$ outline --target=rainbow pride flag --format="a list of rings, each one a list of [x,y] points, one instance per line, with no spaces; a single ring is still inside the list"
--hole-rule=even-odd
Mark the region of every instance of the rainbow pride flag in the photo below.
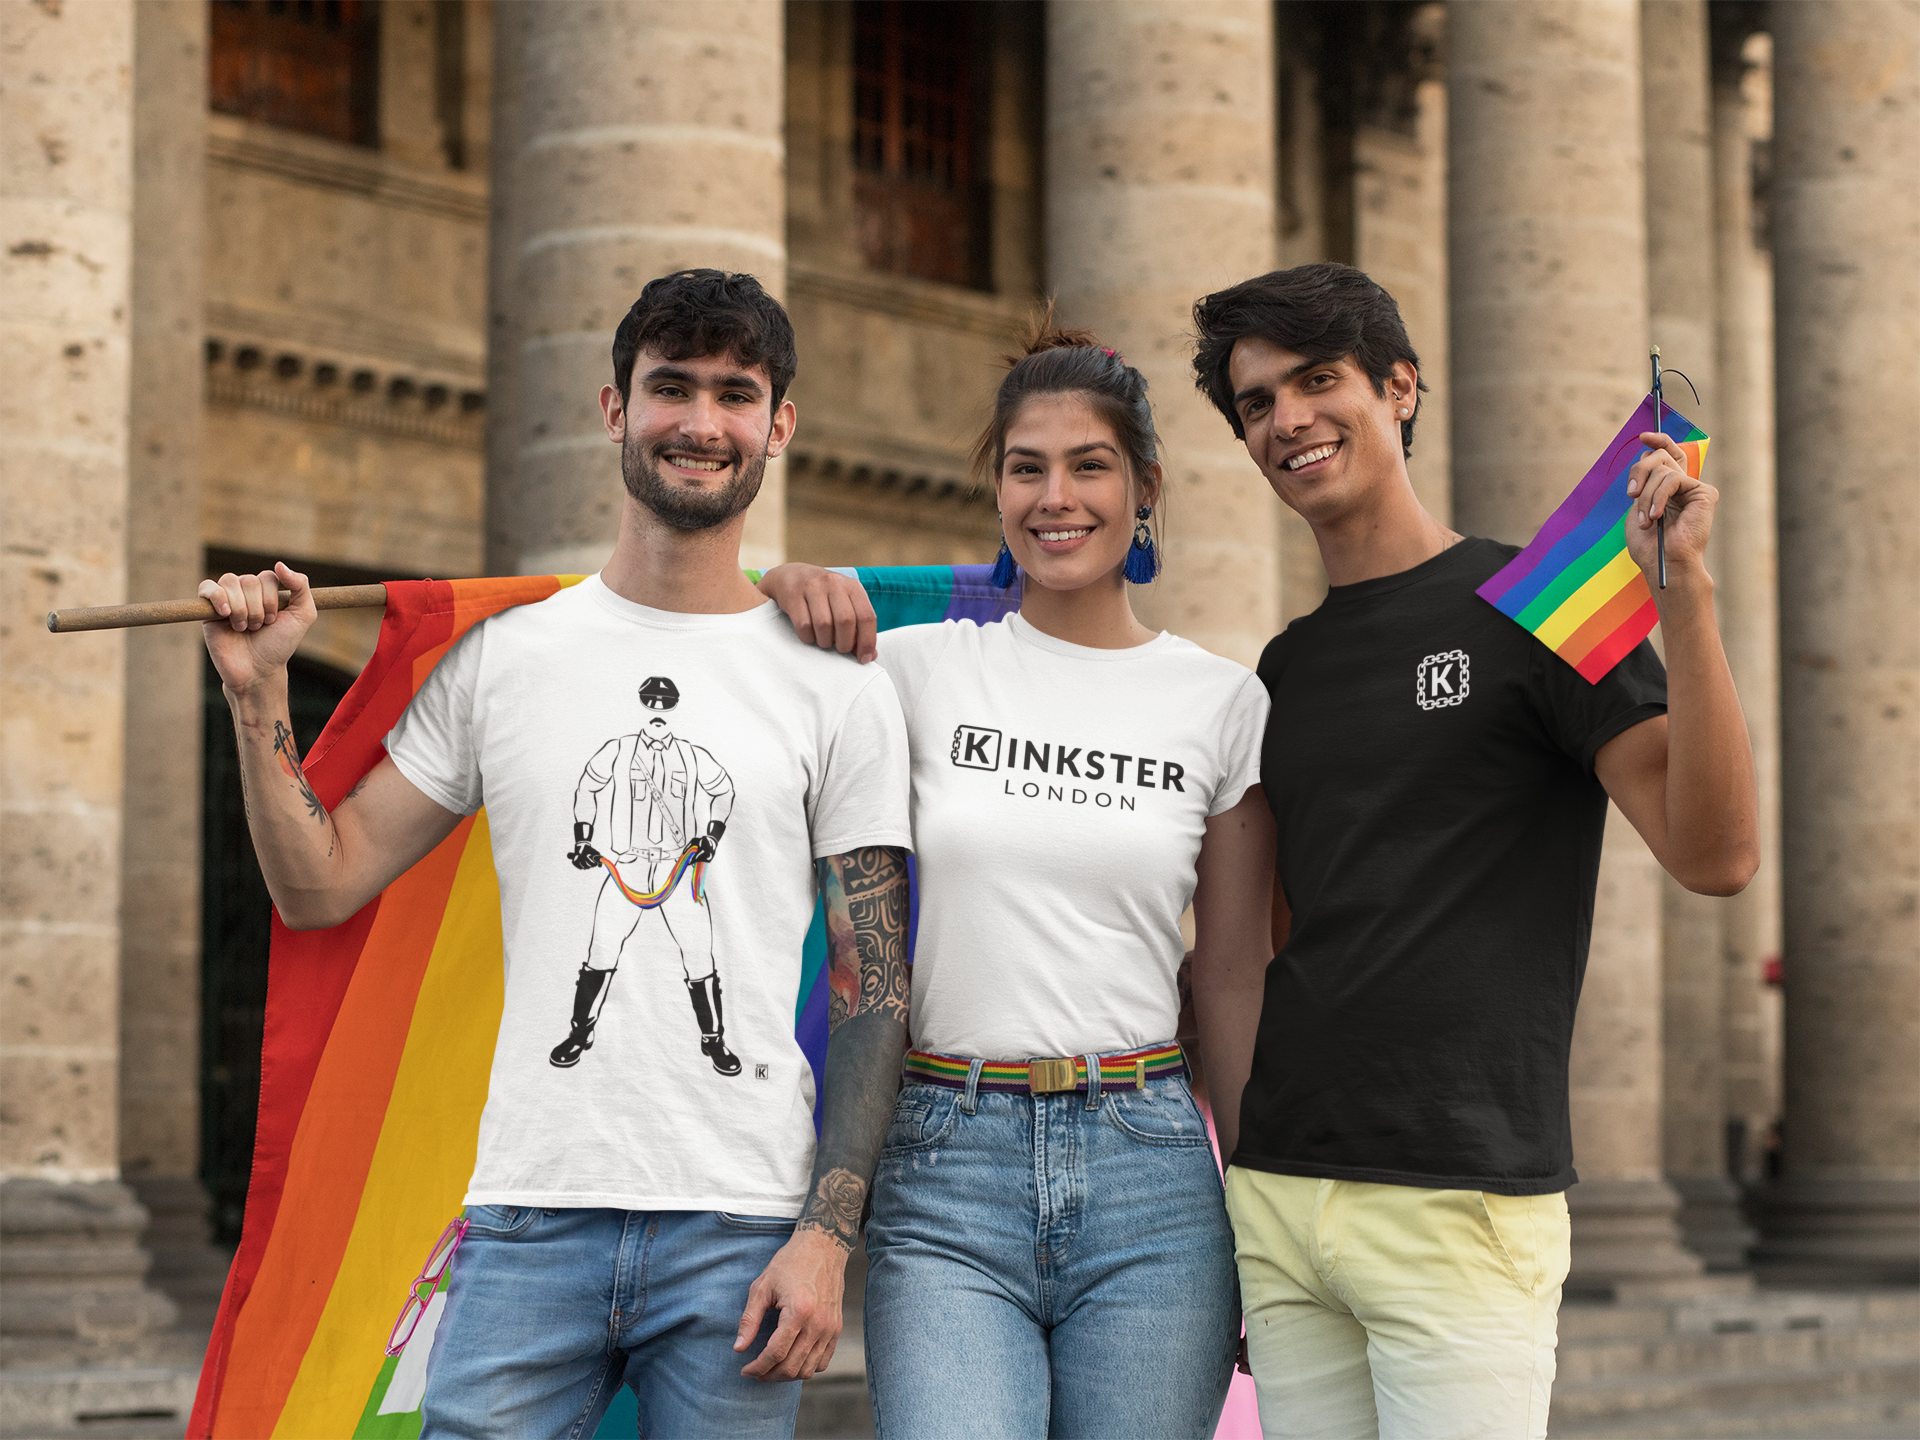
[[[430,1324],[395,1358],[384,1354],[388,1332],[428,1251],[461,1204],[471,1172],[504,994],[498,889],[482,810],[346,924],[325,931],[293,932],[273,920],[258,1123],[243,1234],[222,1297],[188,1432],[194,1437],[417,1437]],[[377,650],[306,758],[306,774],[323,804],[334,805],[384,757],[383,740],[440,657],[475,623],[510,606],[542,600],[581,576],[391,583]],[[947,618],[1001,619],[1015,606],[1008,593],[990,586],[987,566],[859,568],[884,628]],[[825,918],[817,912],[804,948],[795,1028],[818,1080],[823,1077],[827,1024]]]
[[[1705,432],[1672,408],[1662,406],[1663,422],[1656,427],[1654,396],[1646,397],[1575,490],[1550,517],[1526,548],[1475,592],[1541,640],[1592,684],[1602,678],[1651,632],[1659,617],[1645,576],[1626,550],[1625,526],[1632,503],[1626,492],[1630,468],[1643,452],[1636,438],[1657,428],[1676,440],[1687,458],[1688,475],[1699,479],[1709,439]]]

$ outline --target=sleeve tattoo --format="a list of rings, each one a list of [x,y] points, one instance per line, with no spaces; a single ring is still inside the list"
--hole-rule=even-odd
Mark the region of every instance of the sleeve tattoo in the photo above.
[[[869,1185],[898,1091],[901,1059],[907,1040],[908,982],[906,951],[908,892],[905,853],[891,847],[871,847],[820,860],[821,889],[826,902],[829,955],[829,1027],[824,1114],[810,1192],[798,1226],[822,1230],[850,1250],[857,1239]]]

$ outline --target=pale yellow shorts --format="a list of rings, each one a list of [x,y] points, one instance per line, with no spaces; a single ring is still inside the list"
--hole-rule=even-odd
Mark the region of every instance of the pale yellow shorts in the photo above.
[[[1569,1266],[1569,1219],[1563,1194],[1523,1197],[1289,1176],[1233,1167],[1226,1177],[1251,1362],[1265,1437],[1307,1440],[1536,1440],[1546,1434],[1561,1291]]]

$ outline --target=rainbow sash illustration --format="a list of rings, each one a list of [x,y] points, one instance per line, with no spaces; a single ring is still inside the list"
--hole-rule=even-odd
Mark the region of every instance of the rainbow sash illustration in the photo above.
[[[194,1437],[416,1437],[431,1318],[396,1357],[384,1354],[389,1329],[425,1257],[461,1206],[474,1161],[504,990],[501,920],[486,814],[482,809],[351,920],[330,930],[294,933],[273,917],[258,1123],[242,1238],[223,1293],[189,1428]],[[391,583],[378,648],[306,758],[305,772],[322,803],[332,807],[384,757],[384,738],[440,658],[472,625],[503,609],[548,598],[580,576]],[[884,628],[947,619],[1000,620],[1017,606],[1015,596],[990,586],[987,566],[858,568]],[[821,1087],[828,1026],[825,919],[817,909],[801,958],[795,1033]],[[658,905],[690,871],[697,895],[704,878],[688,847],[659,891],[639,892],[614,878],[635,905]]]
[[[599,863],[610,873],[615,885],[626,899],[641,909],[657,908],[672,895],[683,877],[691,870],[694,877],[694,897],[697,902],[704,902],[704,879],[705,863],[694,859],[698,849],[697,843],[689,842],[679,855],[665,880],[655,890],[648,892],[637,891],[626,884],[614,862],[602,856]]]
[[[1602,678],[1651,632],[1659,617],[1650,588],[1626,547],[1625,526],[1633,503],[1625,491],[1630,468],[1643,452],[1636,437],[1658,429],[1680,442],[1691,478],[1699,479],[1709,441],[1707,434],[1671,407],[1663,407],[1663,424],[1655,426],[1654,399],[1650,394],[1628,419],[1601,457],[1524,550],[1475,592],[1532,633],[1593,684]]]

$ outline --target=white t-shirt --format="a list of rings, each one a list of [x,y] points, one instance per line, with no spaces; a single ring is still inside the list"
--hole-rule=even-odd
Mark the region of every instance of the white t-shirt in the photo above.
[[[544,601],[507,610],[473,627],[436,667],[386,741],[397,768],[428,797],[460,814],[486,806],[501,899],[506,996],[467,1204],[722,1211],[789,1217],[800,1214],[812,1162],[814,1078],[793,1033],[804,938],[816,904],[815,858],[872,846],[908,846],[907,753],[900,709],[887,674],[801,642],[773,603],[735,615],[670,614],[625,601],[595,576]],[[577,817],[591,815],[592,843],[638,895],[660,887],[682,847],[719,818],[725,827],[696,902],[692,873],[653,911],[631,904],[602,865],[581,871],[569,862]],[[549,1054],[569,1036],[579,981],[592,949],[595,970],[610,970],[590,1049],[564,1069]],[[703,1029],[688,982],[719,976],[725,1042],[742,1071],[725,1077],[702,1050]]]
[[[919,909],[912,986],[912,1043],[921,1050],[1001,1061],[1134,1049],[1172,1038],[1178,1012],[1177,969],[1185,951],[1179,921],[1193,894],[1205,820],[1234,806],[1257,780],[1269,697],[1253,672],[1167,633],[1135,649],[1092,649],[1053,639],[1017,615],[981,627],[967,620],[898,628],[879,636],[879,660],[892,673],[908,720]]]

